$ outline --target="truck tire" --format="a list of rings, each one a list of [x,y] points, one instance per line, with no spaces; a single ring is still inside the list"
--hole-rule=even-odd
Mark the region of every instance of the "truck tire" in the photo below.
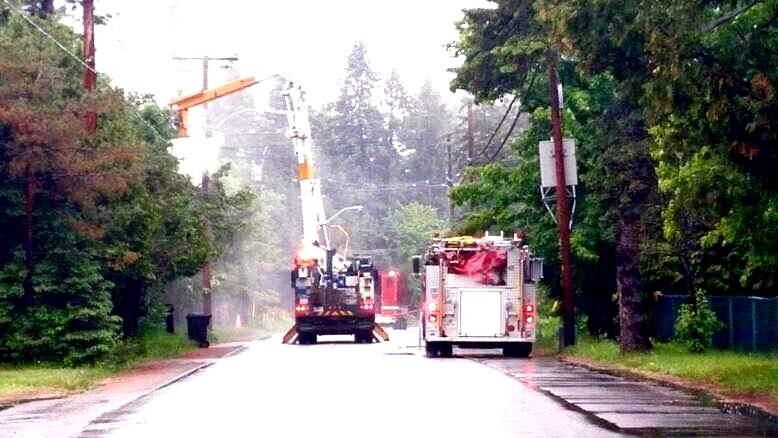
[[[317,343],[317,335],[314,333],[300,333],[299,336],[299,341],[298,341],[300,345],[312,345]]]
[[[452,344],[435,342],[433,343],[427,343],[425,346],[425,353],[427,357],[436,357],[447,358],[452,357],[453,352],[453,348]]]
[[[355,343],[372,343],[373,338],[372,333],[373,332],[367,331],[359,331],[354,334],[354,339]]]
[[[532,350],[533,344],[531,343],[519,343],[515,344],[512,344],[503,348],[503,354],[505,357],[518,358],[528,358]]]

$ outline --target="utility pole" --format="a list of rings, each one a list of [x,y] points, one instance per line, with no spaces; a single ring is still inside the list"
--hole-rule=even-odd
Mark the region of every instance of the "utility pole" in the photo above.
[[[212,315],[211,275],[210,264],[207,260],[202,269],[203,305],[203,314],[208,315]],[[209,85],[208,79],[209,73],[209,60],[237,61],[239,57],[210,57],[206,55],[201,57],[174,57],[173,59],[178,61],[191,60],[202,60],[202,91],[208,90]],[[204,170],[202,175],[201,188],[203,195],[207,198],[209,194],[210,177],[208,171]],[[202,104],[205,116],[206,137],[210,137],[211,133],[208,124],[208,120],[207,103]],[[210,231],[210,226],[206,223],[206,231]]]
[[[467,153],[467,165],[469,166],[473,164],[474,152],[474,122],[473,103],[472,101],[468,103],[467,110],[467,127],[466,131]]]
[[[448,215],[449,223],[453,222],[453,212],[454,208],[452,199],[451,198],[451,193],[453,186],[452,149],[450,136],[446,136],[447,166],[446,182],[447,186],[448,210]]]
[[[83,57],[87,66],[84,71],[83,86],[88,97],[93,94],[96,88],[96,82],[97,76],[95,68],[94,20],[94,0],[82,0],[83,18],[83,24],[84,28],[83,35]],[[87,101],[87,110],[84,115],[84,124],[87,134],[91,136],[96,132],[97,126],[97,115],[94,107],[94,103],[91,99]]]
[[[197,60],[202,61],[202,90],[204,91],[209,88],[209,83],[208,79],[209,75],[209,60],[222,61],[228,61],[233,62],[239,59],[237,56],[227,57],[212,57],[205,55],[207,56],[195,57],[173,57],[173,59],[178,61]],[[202,105],[205,114],[206,136],[210,137],[211,133],[208,124],[207,102]]]
[[[563,346],[575,345],[575,315],[574,294],[572,280],[572,261],[570,243],[570,205],[566,185],[562,127],[561,123],[560,106],[556,64],[556,55],[551,55],[555,57],[549,62],[548,71],[549,92],[551,107],[551,122],[554,147],[556,178],[556,210],[559,235],[561,266],[561,282],[563,297]]]

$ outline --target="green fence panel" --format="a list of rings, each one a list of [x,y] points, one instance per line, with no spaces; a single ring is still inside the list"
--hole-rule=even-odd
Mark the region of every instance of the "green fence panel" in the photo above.
[[[724,323],[724,328],[713,335],[713,344],[716,348],[746,351],[761,351],[778,350],[778,298],[772,298],[741,296],[712,295],[708,297],[712,309],[716,314],[719,320]],[[674,327],[680,305],[688,301],[688,295],[663,295],[655,304],[653,315],[654,335],[657,340],[664,342],[671,340],[674,334]]]

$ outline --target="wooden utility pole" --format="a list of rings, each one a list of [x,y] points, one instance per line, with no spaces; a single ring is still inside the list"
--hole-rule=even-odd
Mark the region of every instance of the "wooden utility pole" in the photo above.
[[[92,98],[94,91],[95,93],[97,76],[95,67],[94,18],[94,0],[82,0],[83,18],[83,58],[87,66],[84,71],[83,85],[88,99],[87,104],[87,109],[84,115],[84,124],[87,134],[91,136],[97,131],[97,115]]]
[[[446,182],[447,186],[448,210],[448,215],[449,223],[453,222],[453,213],[454,207],[453,202],[451,198],[451,193],[453,186],[452,148],[451,143],[451,139],[449,135],[446,138],[447,164]]]
[[[549,93],[551,106],[551,120],[554,148],[556,175],[556,211],[559,234],[559,241],[561,265],[561,282],[563,298],[563,346],[575,345],[575,314],[574,295],[572,279],[572,261],[570,243],[570,205],[566,187],[562,125],[560,111],[560,104],[556,65],[556,56],[548,64]]]
[[[469,101],[467,108],[467,127],[466,131],[467,153],[467,164],[468,166],[472,165],[474,157],[474,130],[475,128],[473,108],[473,103]]]
[[[203,307],[203,314],[212,315],[212,299],[211,288],[212,286],[210,264],[207,260],[202,269]],[[173,59],[178,61],[189,60],[202,60],[202,90],[205,91],[209,89],[209,60],[237,61],[238,57],[210,57],[206,55],[201,57],[174,57]],[[207,170],[203,170],[201,188],[203,195],[207,198],[209,195],[210,178]],[[210,137],[211,133],[208,124],[208,120],[207,103],[202,104],[205,116],[206,137]],[[206,223],[205,226],[207,232],[211,227]]]
[[[202,268],[203,305],[203,314],[208,315],[212,315],[211,273],[210,268],[210,264],[207,260]],[[209,195],[209,184],[210,180],[208,172],[204,170],[202,177],[202,189],[203,195],[207,198]],[[206,232],[210,231],[209,224],[206,222],[205,226]]]
[[[25,171],[26,188],[25,197],[25,266],[27,270],[24,281],[24,304],[31,307],[34,303],[34,293],[32,281],[33,263],[34,259],[33,250],[33,220],[35,189],[35,178],[33,172],[29,163],[27,163]]]

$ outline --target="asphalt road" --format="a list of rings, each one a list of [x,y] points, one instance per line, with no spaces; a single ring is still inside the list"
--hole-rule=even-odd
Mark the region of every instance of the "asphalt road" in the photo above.
[[[417,349],[417,331],[390,331],[391,342],[379,344],[353,344],[348,337],[320,338],[320,344],[310,346],[282,345],[279,338],[253,343],[249,349],[94,421],[81,433],[82,437],[231,437],[237,436],[300,437],[489,437],[597,437],[618,436],[585,415],[567,408],[561,403],[494,368],[467,358],[428,359]]]

